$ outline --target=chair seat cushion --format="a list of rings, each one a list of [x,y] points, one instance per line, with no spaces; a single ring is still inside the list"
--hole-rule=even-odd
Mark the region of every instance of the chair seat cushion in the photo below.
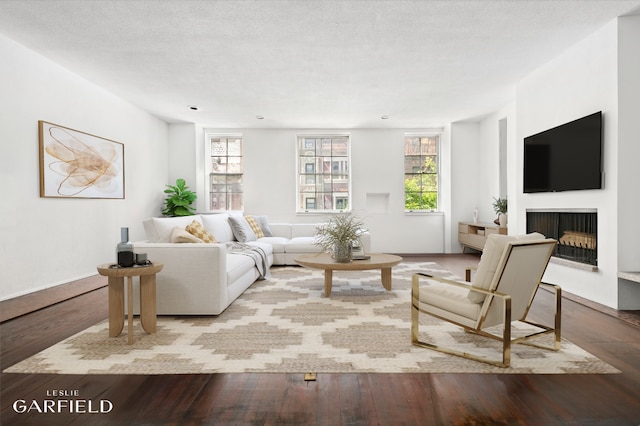
[[[465,288],[434,282],[426,286],[421,286],[419,292],[419,301],[423,310],[429,311],[428,306],[432,306],[440,310],[450,312],[475,321],[479,316],[482,305],[470,301],[467,296],[470,291]]]

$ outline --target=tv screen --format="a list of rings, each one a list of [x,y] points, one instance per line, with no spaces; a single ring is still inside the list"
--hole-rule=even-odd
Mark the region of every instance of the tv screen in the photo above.
[[[575,190],[602,189],[602,111],[587,116],[545,131],[525,138],[524,143],[524,193],[566,191]]]

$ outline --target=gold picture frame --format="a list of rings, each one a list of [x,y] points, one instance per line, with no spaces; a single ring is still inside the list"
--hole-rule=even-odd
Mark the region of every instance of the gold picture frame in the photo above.
[[[125,199],[124,170],[124,144],[52,123],[44,121],[38,121],[39,132],[40,176],[40,197],[69,198],[94,198]]]

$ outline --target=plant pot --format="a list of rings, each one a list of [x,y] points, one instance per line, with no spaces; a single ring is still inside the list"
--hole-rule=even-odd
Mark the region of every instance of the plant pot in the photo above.
[[[345,243],[335,243],[334,248],[333,257],[336,262],[341,263],[350,263],[352,260],[351,242],[347,242]]]

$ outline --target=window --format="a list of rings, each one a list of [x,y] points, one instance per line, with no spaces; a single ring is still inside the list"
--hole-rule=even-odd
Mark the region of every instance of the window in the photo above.
[[[350,135],[304,135],[297,138],[298,179],[297,184],[297,212],[348,210],[351,204],[350,189],[351,185],[349,172],[350,166]]]
[[[438,198],[439,178],[438,174],[439,166],[438,150],[439,148],[440,134],[434,134],[432,135],[406,135],[404,145],[404,176],[405,198],[405,211],[434,211],[438,210]]]
[[[242,156],[242,136],[231,136],[207,135],[206,139],[209,150],[207,169],[209,173],[209,197],[208,204],[211,211],[244,210],[242,179],[243,175]]]

